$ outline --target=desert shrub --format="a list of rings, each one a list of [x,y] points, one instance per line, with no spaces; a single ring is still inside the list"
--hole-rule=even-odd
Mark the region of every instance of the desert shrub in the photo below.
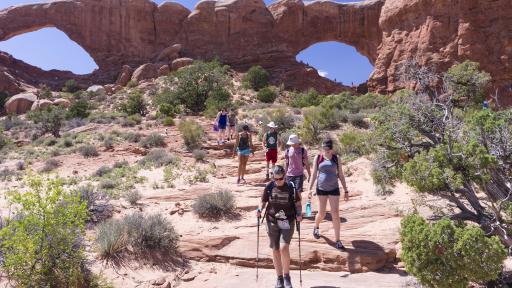
[[[98,185],[98,188],[101,189],[112,189],[116,188],[117,185],[116,184],[113,180],[109,179],[102,179]]]
[[[156,132],[153,132],[139,142],[139,145],[144,148],[147,148],[160,146],[164,146],[165,144],[164,136],[163,136]]]
[[[101,177],[111,172],[111,169],[109,167],[103,166],[96,170],[93,174],[93,176],[97,177]]]
[[[16,217],[9,219],[6,226],[0,232],[0,240],[2,244],[2,271],[19,287],[35,287],[34,283],[41,287],[75,287],[82,276],[82,269],[85,259],[83,241],[85,234],[85,222],[88,218],[86,207],[79,202],[77,198],[65,192],[60,181],[46,176],[29,175],[27,179],[29,191],[22,193],[16,190],[7,192],[7,196]]]
[[[262,102],[265,103],[272,103],[276,100],[277,96],[277,93],[269,88],[267,87],[263,87],[257,94],[257,99]]]
[[[222,110],[222,107],[226,107],[226,109],[230,109],[228,107],[232,106],[232,96],[230,92],[224,89],[216,89],[211,92],[211,96],[207,99],[206,104],[206,108],[207,108],[204,112],[204,116],[207,118],[212,119],[216,117],[218,112]]]
[[[230,214],[234,213],[236,208],[236,203],[234,194],[228,190],[221,190],[216,193],[200,194],[192,206],[193,212],[202,217],[219,217]]]
[[[484,71],[479,71],[480,64],[469,60],[466,61],[456,66],[449,68],[447,72],[443,73],[446,84],[447,91],[453,91],[453,97],[452,101],[458,106],[462,103],[466,103],[471,102],[481,104],[485,99],[485,88],[489,86],[489,82],[491,79],[491,75]]]
[[[57,139],[54,137],[50,137],[52,138],[46,138],[48,139],[44,140],[43,145],[46,146],[55,146],[53,145],[57,144]]]
[[[73,93],[77,91],[77,87],[76,82],[74,79],[70,79],[65,83],[65,87],[61,90],[64,92],[71,93]]]
[[[347,112],[338,110],[334,110],[334,114],[336,119],[339,123],[348,123],[349,121],[349,114]]]
[[[207,63],[201,60],[194,61],[193,65],[190,65],[183,69],[171,73],[166,79],[172,88],[155,95],[153,101],[157,105],[164,103],[168,103],[174,106],[177,104],[182,104],[188,109],[195,113],[206,110],[206,101],[216,89],[222,89],[228,82],[227,72],[230,66],[225,66],[216,59]]]
[[[335,109],[349,111],[352,113],[358,113],[361,108],[357,101],[357,97],[355,95],[351,95],[349,92],[343,92],[338,95],[332,95],[324,97],[319,105],[323,108],[330,109]]]
[[[175,124],[175,123],[174,119],[170,117],[166,117],[163,122],[162,124],[165,126],[174,126]]]
[[[319,106],[322,102],[325,97],[324,95],[318,95],[318,94],[315,89],[312,88],[307,94],[303,93],[296,93],[294,92],[290,93],[290,100],[288,101],[288,105],[292,107],[299,108],[303,108],[313,106]]]
[[[38,109],[26,114],[27,119],[34,121],[35,124],[40,123],[42,129],[44,133],[49,132],[55,137],[60,138],[60,131],[62,124],[62,122],[65,117],[66,112],[64,104],[58,105],[60,106],[48,105],[42,109]]]
[[[194,151],[193,149],[193,158],[197,161],[201,161],[205,159],[207,155],[207,152],[204,150],[199,149],[195,149]]]
[[[367,109],[382,108],[388,105],[392,102],[391,98],[385,95],[384,95],[368,93],[366,94],[361,96],[357,98],[356,99],[356,103],[359,105],[360,109]]]
[[[73,146],[73,140],[72,142],[71,138],[64,138],[61,140],[61,144],[63,147],[67,147],[68,148]]]
[[[127,120],[129,120],[133,121],[137,124],[140,124],[141,123],[141,119],[139,117],[135,115],[132,115],[128,117],[127,116]]]
[[[179,122],[178,128],[181,134],[181,136],[185,143],[185,145],[191,147],[199,145],[201,142],[201,134],[204,130],[204,128],[193,120],[183,120]]]
[[[57,148],[56,149],[52,149],[49,154],[50,154],[51,157],[55,157],[61,155],[61,150]]]
[[[16,172],[14,170],[7,168],[9,167],[4,167],[4,168],[0,170],[0,179],[4,180],[10,176],[15,175]]]
[[[249,87],[257,91],[265,87],[268,87],[269,83],[270,76],[269,75],[261,66],[252,66],[248,71],[242,78],[242,82],[244,86],[245,87]]]
[[[366,128],[368,125],[366,121],[364,120],[366,117],[366,115],[361,113],[357,113],[359,114],[350,114],[349,117],[349,123],[353,125],[354,126],[361,128]]]
[[[103,142],[103,146],[108,149],[110,149],[114,147],[114,142],[115,144],[114,138],[111,136],[107,137]]]
[[[361,132],[354,130],[350,131],[348,131],[341,133],[338,139],[341,145],[341,149],[344,154],[348,153],[352,153],[356,151],[356,144],[363,138],[363,134]]]
[[[428,224],[423,217],[416,215],[405,216],[401,224],[400,240],[403,252],[401,257],[407,271],[416,277],[419,283],[432,287],[445,287],[450,288],[466,287],[472,282],[496,279],[503,266],[503,262],[507,257],[508,253],[504,246],[496,236],[486,237],[484,231],[476,226],[459,222],[455,227],[448,218],[444,218],[432,225]]]
[[[308,108],[303,111],[304,117],[303,129],[301,133],[302,140],[307,143],[316,144],[319,140],[319,136],[321,132],[328,128],[335,128],[338,124],[335,118],[333,110],[322,108]]]
[[[100,199],[101,197],[100,193],[97,191],[93,185],[89,183],[89,184],[82,186],[77,187],[73,192],[74,192],[74,196],[79,199],[80,203],[84,203],[86,205],[86,209],[89,210],[95,205],[96,201]]]
[[[16,161],[16,166],[17,170],[24,170],[26,169],[26,165],[24,161],[18,161],[17,163]]]
[[[131,80],[127,83],[126,87],[129,88],[134,88],[138,87],[138,84],[137,80]]]
[[[164,115],[168,117],[174,117],[176,113],[176,110],[174,106],[168,103],[164,103],[160,105],[158,111],[161,115]],[[154,120],[153,118],[152,120]]]
[[[83,100],[79,100],[74,102],[68,107],[68,111],[66,114],[65,118],[69,120],[70,119],[77,118],[81,119],[89,117],[91,113],[86,110],[89,108],[87,101]]]
[[[140,141],[141,135],[140,133],[136,133],[130,132],[126,134],[122,137],[126,140],[133,143],[138,143]]]
[[[377,185],[379,186],[376,186],[374,191],[377,196],[383,196],[392,195],[394,192],[392,188],[390,187],[385,186],[381,185]]]
[[[0,106],[4,106],[4,104],[8,101],[10,97],[8,96],[10,96],[8,91],[0,91]]]
[[[89,145],[83,145],[78,148],[79,153],[86,158],[99,156],[98,155],[100,154],[97,151],[95,146]]]
[[[137,125],[137,123],[135,121],[131,120],[124,120],[121,122],[121,126],[124,127],[133,127]]]
[[[140,91],[136,90],[127,95],[127,101],[116,106],[116,109],[121,112],[127,113],[129,115],[133,115],[138,114],[144,116],[148,113],[147,108],[148,105],[146,101]]]
[[[26,121],[24,121],[21,119],[16,115],[10,114],[12,115],[9,115],[2,120],[0,121],[0,125],[3,126],[4,130],[5,131],[9,131],[13,128],[27,124]]]
[[[127,191],[124,195],[124,197],[131,205],[135,205],[141,198],[142,200],[142,195],[138,190],[134,189],[135,190],[131,190]]]
[[[156,150],[152,150],[137,163],[140,165],[145,165],[148,163],[153,163],[153,165],[158,166],[165,166],[171,164],[175,165],[179,163],[180,159],[181,158],[177,157],[171,156],[166,153],[164,149],[154,149]]]
[[[115,162],[113,166],[114,170],[116,168],[121,168],[125,166],[129,166],[129,165],[128,161],[117,161],[119,162]]]
[[[261,118],[262,123],[261,126],[262,132],[265,133],[269,131],[268,125],[272,120],[276,125],[278,131],[286,131],[293,128],[294,119],[292,114],[287,110],[283,108],[276,108],[278,109],[273,109],[268,113]]]
[[[102,259],[111,260],[120,256],[121,252],[125,249],[127,244],[126,239],[125,228],[123,224],[120,220],[112,219],[107,221],[99,223],[96,228],[96,237],[93,245],[93,249],[97,252]]]

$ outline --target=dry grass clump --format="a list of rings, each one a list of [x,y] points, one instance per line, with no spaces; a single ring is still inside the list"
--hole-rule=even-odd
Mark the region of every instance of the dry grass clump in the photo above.
[[[99,156],[99,154],[94,146],[90,145],[85,145],[78,148],[79,153],[86,158]]]
[[[166,153],[164,149],[156,149],[151,151],[142,159],[137,163],[140,165],[145,165],[148,163],[153,163],[153,165],[158,167],[170,165],[168,164],[178,164],[181,158],[177,157],[171,156]]]
[[[16,164],[17,171],[18,170],[24,170],[26,169],[26,165],[24,161],[18,161]]]
[[[139,142],[139,145],[144,148],[156,147],[165,145],[164,136],[160,135],[159,133],[153,132]]]
[[[59,163],[60,162],[56,159],[49,159],[45,161],[45,166],[39,170],[39,171],[43,173],[47,173],[54,170],[58,167]]]
[[[93,246],[101,258],[108,260],[113,260],[120,257],[124,254],[132,253],[142,255],[149,252],[154,252],[168,255],[172,255],[175,253],[179,239],[179,235],[175,230],[171,222],[160,214],[149,215],[145,215],[141,213],[127,215],[121,220],[114,219],[104,222],[97,226],[97,236]],[[130,250],[126,249],[129,245]]]
[[[201,161],[205,159],[207,155],[207,152],[204,150],[198,149],[194,149],[192,155],[193,153],[193,158],[197,161]]]
[[[139,142],[141,138],[141,134],[140,133],[136,133],[130,132],[124,135],[123,134],[123,138],[128,141],[133,143],[137,143]]]
[[[141,198],[142,200],[142,195],[138,190],[134,189],[134,190],[127,191],[124,195],[124,197],[131,205],[135,205]]]
[[[210,193],[199,195],[195,202],[192,206],[193,212],[201,217],[206,218],[216,218],[235,213],[234,212],[236,207],[235,195],[229,190],[221,190],[216,193]]]

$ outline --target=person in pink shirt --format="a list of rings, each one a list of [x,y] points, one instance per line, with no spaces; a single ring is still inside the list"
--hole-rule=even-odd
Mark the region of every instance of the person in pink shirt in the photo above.
[[[297,192],[303,192],[304,172],[304,166],[308,173],[308,183],[311,175],[310,165],[308,159],[307,150],[300,145],[301,140],[295,135],[290,135],[287,144],[292,146],[287,149],[285,154],[287,170],[286,179],[287,182],[293,182]]]

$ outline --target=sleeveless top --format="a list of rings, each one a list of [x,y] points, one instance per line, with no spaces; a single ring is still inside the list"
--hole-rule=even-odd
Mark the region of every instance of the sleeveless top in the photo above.
[[[240,133],[239,135],[239,139],[238,150],[241,151],[245,150],[249,148],[250,148],[249,143],[249,139],[250,135],[248,132],[246,137],[243,136],[243,133]]]
[[[329,160],[323,157],[323,161],[318,165],[318,172],[319,170],[317,185],[317,189],[327,191],[331,191],[339,188],[338,180],[337,169],[336,165],[333,160]]]
[[[218,123],[221,125],[222,125],[226,126],[227,124],[227,112],[226,114],[222,114],[222,111],[221,114],[220,114]]]
[[[267,132],[266,137],[266,145],[267,149],[277,149],[277,132],[272,132],[274,133]]]
[[[234,126],[236,122],[236,115],[234,112],[232,115],[228,114],[228,117],[227,115],[229,122],[230,126]]]

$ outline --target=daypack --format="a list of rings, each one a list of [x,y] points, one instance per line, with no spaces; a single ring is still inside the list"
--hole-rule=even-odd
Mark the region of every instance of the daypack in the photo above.
[[[250,145],[250,134],[248,131],[247,135],[248,133],[248,139],[247,137],[248,145]],[[242,139],[242,132],[240,132],[239,135],[239,141],[238,145],[240,144],[240,139]],[[238,148],[238,146],[236,147]]]
[[[337,176],[339,173],[338,169],[339,167],[338,162],[338,158],[336,154],[332,154],[332,158],[331,160],[336,164]],[[318,167],[323,160],[324,160],[323,155],[324,154],[320,154],[318,158],[317,168],[318,170]]]
[[[295,196],[296,191],[295,190],[294,184],[291,182],[288,183],[289,187],[289,192],[293,200],[292,202],[295,210],[295,205],[297,202]],[[269,193],[269,203],[272,198],[272,191],[274,187],[275,183],[275,181],[271,181],[268,193]],[[265,217],[267,213],[268,209],[268,206],[271,204],[267,204],[265,210],[265,211],[263,219],[267,218]],[[275,217],[269,214],[270,217],[274,218],[274,223],[277,221]]]
[[[289,163],[289,152],[290,148],[287,148],[286,153],[285,151],[286,163],[286,167],[288,171]],[[302,150],[302,166],[305,167],[304,157],[304,153],[305,149],[302,147],[301,146]]]

